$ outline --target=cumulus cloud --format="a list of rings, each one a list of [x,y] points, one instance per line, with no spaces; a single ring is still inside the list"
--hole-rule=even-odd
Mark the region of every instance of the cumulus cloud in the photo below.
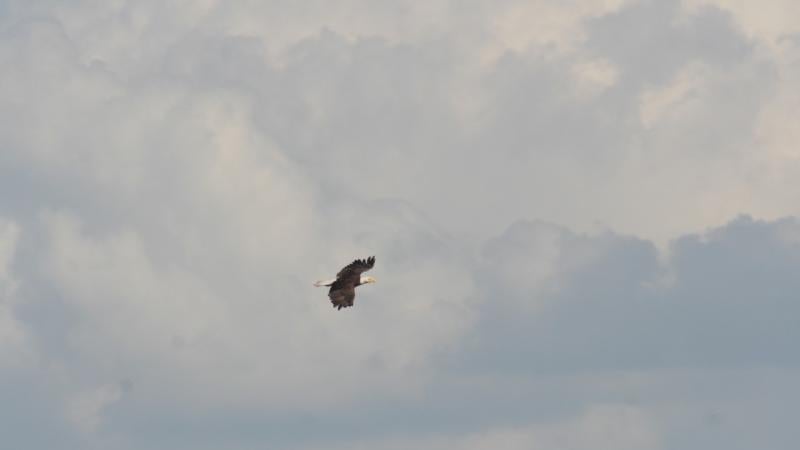
[[[178,91],[188,85],[237,91],[252,101],[255,125],[317,180],[356,195],[365,183],[375,196],[407,199],[450,230],[475,236],[496,233],[518,218],[546,218],[583,230],[593,220],[629,233],[644,234],[664,242],[682,232],[725,221],[744,210],[771,218],[793,211],[793,201],[780,195],[774,172],[788,176],[788,168],[767,167],[753,148],[763,142],[766,124],[756,130],[757,117],[781,98],[774,88],[795,84],[774,79],[781,60],[759,52],[762,36],[745,32],[738,11],[712,4],[693,7],[676,2],[579,2],[570,7],[547,2],[534,6],[510,1],[460,7],[435,1],[425,8],[391,3],[351,2],[345,7],[296,8],[274,2],[257,6],[217,2],[167,7],[158,3],[116,4],[98,8],[13,6],[20,17],[50,17],[71,40],[76,61],[101,67],[123,80],[172,80],[155,95]],[[522,35],[514,23],[535,17],[551,27],[526,26]],[[492,208],[493,214],[473,215],[473,208]],[[349,161],[332,172],[328,166],[341,159]],[[559,196],[548,195],[551,186],[558,186]],[[424,25],[434,19],[446,26]],[[767,193],[774,202],[759,201]]]
[[[479,347],[465,350],[464,358],[480,368],[509,366],[518,370],[577,373],[588,370],[680,368],[765,367],[794,367],[797,363],[791,348],[796,339],[794,321],[800,312],[794,294],[798,288],[790,274],[797,270],[800,259],[796,239],[800,226],[794,218],[763,223],[744,216],[720,228],[698,235],[687,235],[672,243],[668,256],[660,255],[653,243],[611,233],[587,236],[542,223],[519,223],[487,243],[479,270],[485,281],[482,323],[474,330]],[[473,359],[475,355],[485,355],[492,363]]]
[[[0,4],[0,319],[0,398],[25,407],[0,410],[13,442],[32,442],[32,448],[250,448],[268,446],[303,448],[480,448],[518,445],[528,448],[692,448],[705,440],[724,449],[763,438],[779,449],[788,431],[775,413],[756,417],[741,412],[749,405],[784,412],[787,404],[769,395],[744,397],[728,392],[693,392],[723,374],[752,389],[768,378],[787,391],[797,362],[790,345],[796,340],[798,239],[793,113],[797,105],[797,30],[774,14],[753,12],[741,2],[687,1],[519,2],[314,2],[301,5],[282,2],[11,2]],[[335,312],[311,281],[332,275],[351,259],[375,254],[377,284],[360,288],[354,310]],[[747,421],[758,429],[745,437]]]

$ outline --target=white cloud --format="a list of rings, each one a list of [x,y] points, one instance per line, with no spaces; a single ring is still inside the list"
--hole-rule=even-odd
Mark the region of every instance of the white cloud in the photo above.
[[[720,223],[744,211],[772,218],[795,212],[793,200],[782,196],[795,170],[758,156],[752,149],[765,144],[785,155],[790,135],[777,118],[791,116],[791,102],[777,102],[773,92],[793,92],[790,78],[773,76],[775,68],[786,66],[786,57],[778,58],[760,51],[763,36],[743,33],[739,14],[727,9],[682,7],[679,2],[578,2],[570,5],[542,1],[534,7],[511,1],[468,8],[434,2],[427,6],[353,2],[333,8],[322,4],[302,8],[273,2],[256,6],[237,2],[107,4],[104,8],[46,7],[69,44],[50,39],[36,54],[67,46],[74,70],[90,70],[72,84],[81,92],[98,92],[100,99],[130,88],[144,95],[140,114],[150,115],[158,98],[167,109],[177,100],[189,109],[200,108],[188,86],[204,87],[205,101],[233,94],[254,117],[251,125],[316,180],[355,193],[369,185],[369,196],[406,199],[451,231],[476,236],[494,234],[519,217],[552,220],[585,231],[594,222],[663,242],[684,232]],[[652,100],[679,84],[687,88],[682,99],[656,115]],[[88,102],[55,93],[54,103],[77,104],[46,119],[48,124]],[[135,142],[113,156],[128,159],[135,168],[139,148],[156,142]],[[131,105],[123,102],[113,121],[124,124]],[[8,118],[27,128],[36,121],[14,113]],[[133,168],[108,176],[123,180],[134,175]],[[39,9],[19,4],[15,8],[20,16]],[[38,90],[63,78],[35,81]],[[710,176],[696,173],[708,166],[721,168]],[[328,167],[345,158],[349,163],[332,172]],[[494,211],[475,218],[474,207]],[[544,21],[551,27],[529,26],[532,19]],[[489,62],[482,56],[487,48],[496,48]],[[648,99],[643,120],[638,100]],[[108,138],[122,134],[118,124]],[[572,43],[547,47],[547,42]]]

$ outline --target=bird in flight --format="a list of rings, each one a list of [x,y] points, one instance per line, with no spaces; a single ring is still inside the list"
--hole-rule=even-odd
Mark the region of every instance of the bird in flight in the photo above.
[[[318,281],[313,284],[318,287],[330,286],[329,297],[333,305],[337,310],[348,307],[353,306],[355,295],[355,287],[365,284],[375,283],[377,281],[373,277],[361,275],[365,272],[371,269],[375,263],[375,257],[371,256],[365,260],[357,259],[342,269],[338,272],[335,279]]]

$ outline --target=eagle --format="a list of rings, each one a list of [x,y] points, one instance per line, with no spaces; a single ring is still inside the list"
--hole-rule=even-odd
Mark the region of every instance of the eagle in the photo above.
[[[315,287],[330,286],[329,294],[328,295],[333,305],[337,310],[348,307],[353,306],[355,295],[355,287],[365,284],[375,283],[377,281],[373,277],[361,275],[365,272],[371,269],[375,263],[375,257],[371,256],[366,259],[357,259],[340,270],[337,274],[335,279],[314,282]]]

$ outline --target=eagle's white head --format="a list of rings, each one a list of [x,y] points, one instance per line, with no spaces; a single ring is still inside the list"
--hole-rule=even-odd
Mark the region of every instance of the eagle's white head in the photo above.
[[[360,279],[360,284],[366,284],[375,283],[376,281],[376,279],[370,276],[364,276],[362,275]]]

